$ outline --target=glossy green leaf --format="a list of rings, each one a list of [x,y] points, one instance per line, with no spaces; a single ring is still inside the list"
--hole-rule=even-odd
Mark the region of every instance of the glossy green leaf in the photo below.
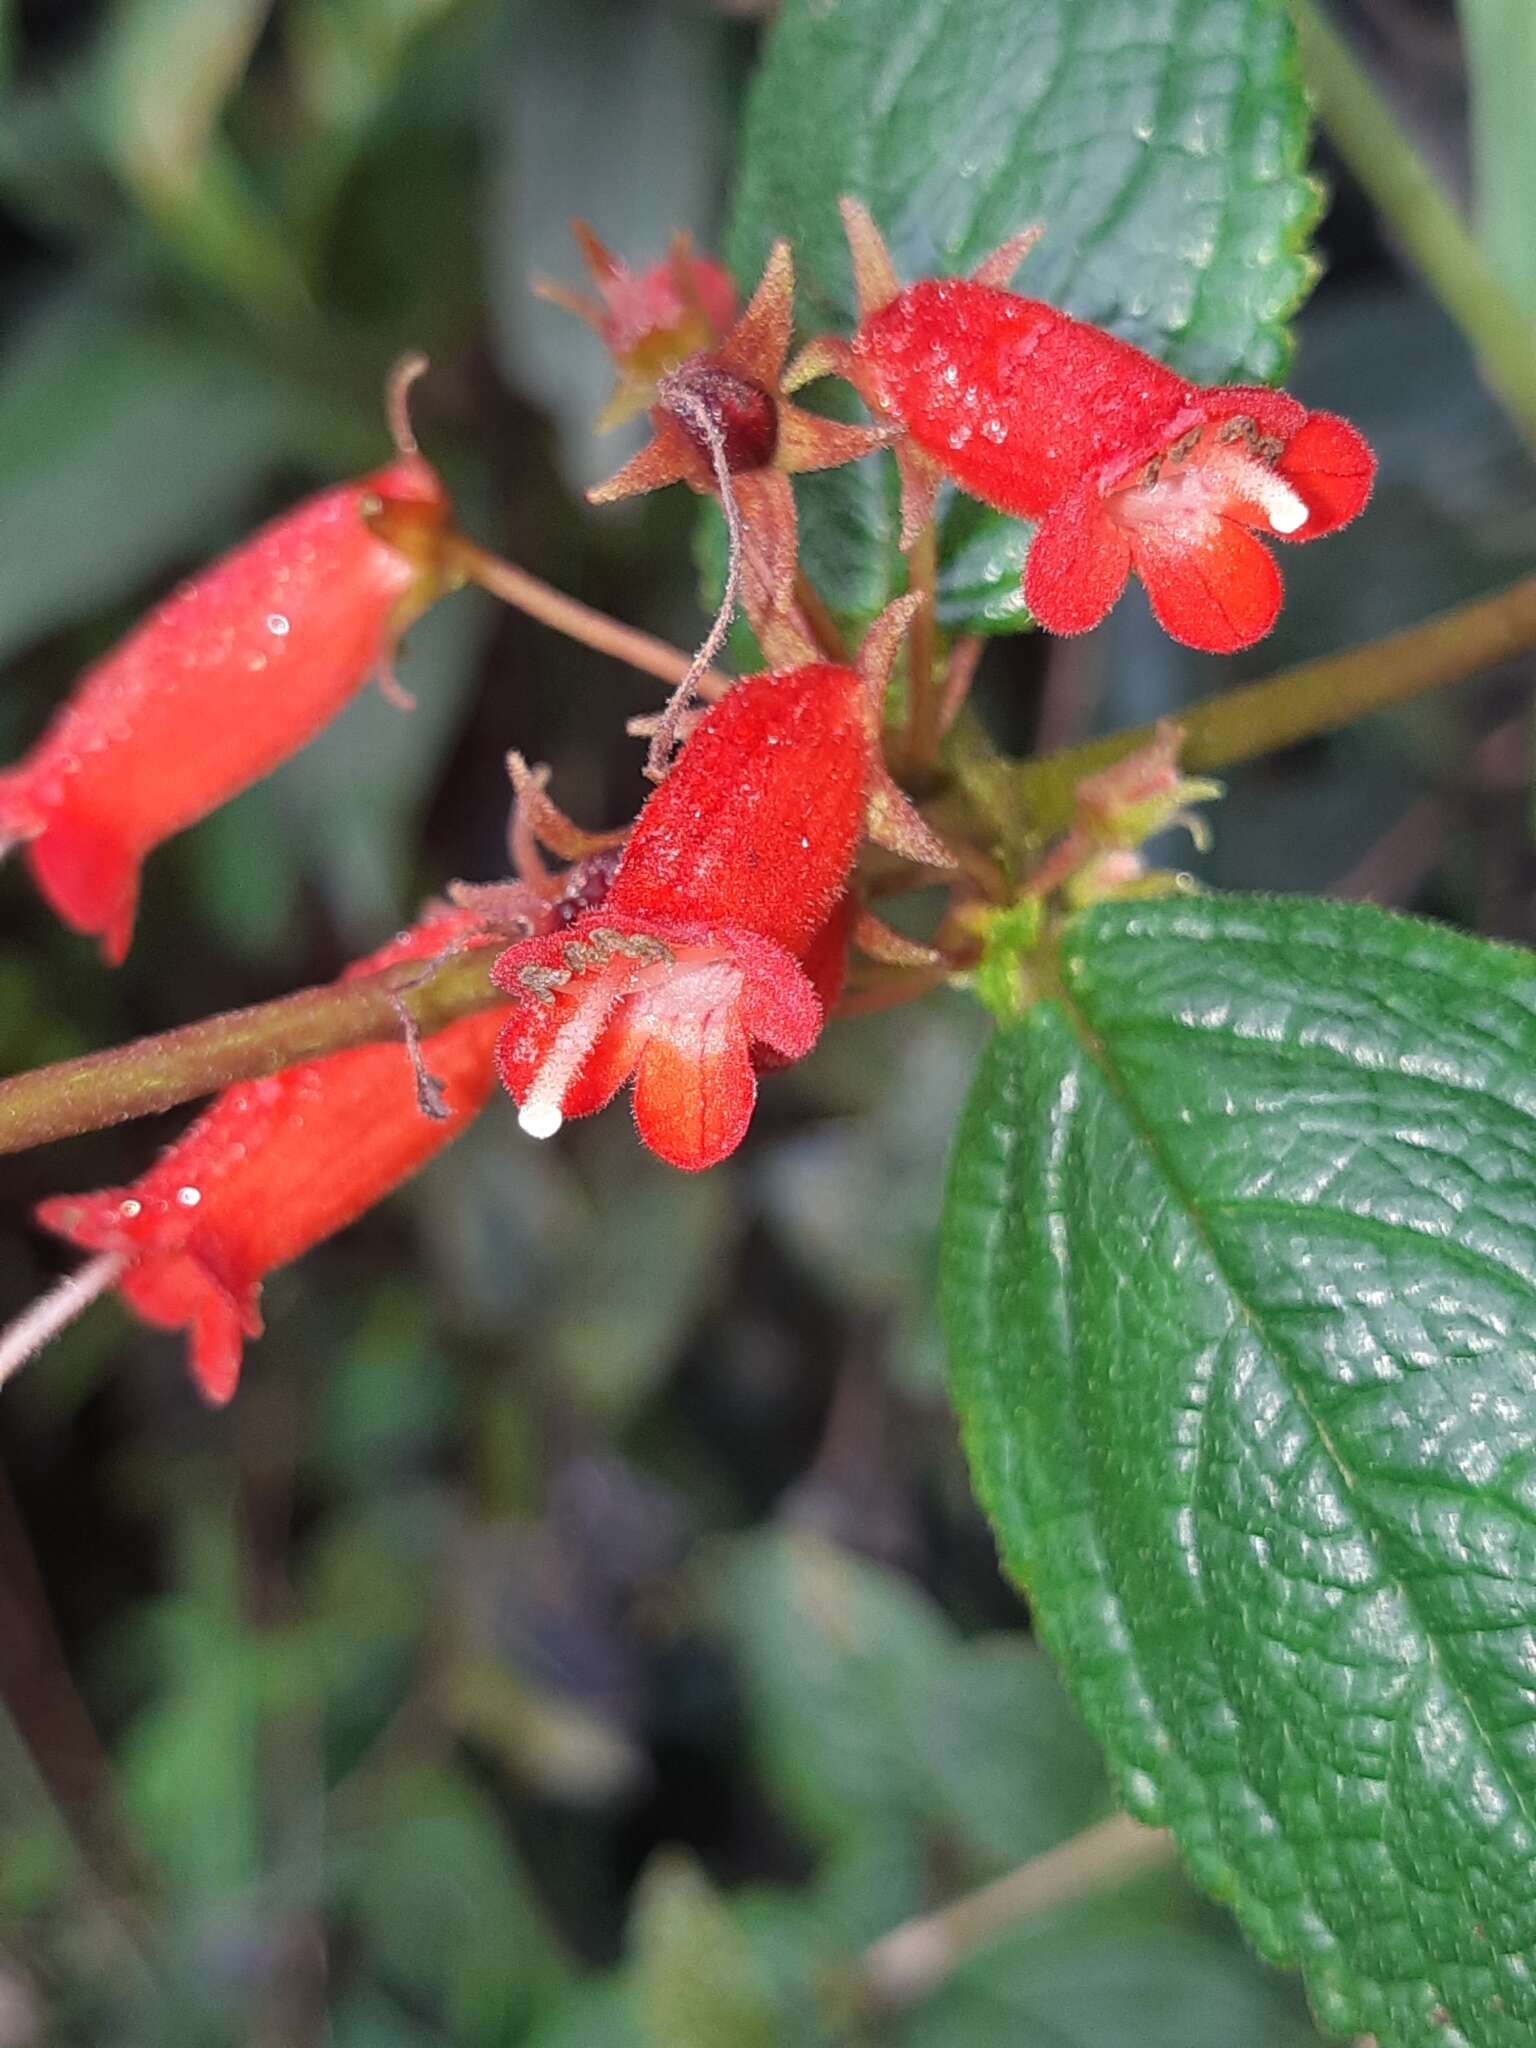
[[[1536,1490],[1536,962],[1520,954],[1358,906],[1237,898],[1102,908],[1066,929],[1055,986],[984,1058],[957,1140],[945,1221],[944,1295],[954,1384],[981,1501],[1135,1813],[1172,1825],[1199,1880],[1231,1904],[1264,1954],[1302,1967],[1323,2021],[1391,2048],[1517,2048],[1536,2025]]]
[[[795,244],[805,331],[851,328],[852,284],[835,201],[852,192],[873,207],[904,277],[969,270],[989,249],[1031,221],[1047,230],[1021,277],[1021,288],[1127,337],[1202,381],[1270,380],[1286,361],[1286,323],[1313,275],[1304,244],[1318,201],[1305,171],[1307,123],[1283,0],[838,0],[786,0],[751,93],[729,249],[739,279],[754,278],[775,234]],[[841,615],[865,616],[883,601],[898,573],[889,498],[877,522],[869,474],[890,464],[866,463],[805,484],[808,570]],[[940,602],[952,629],[992,633],[1027,623],[1016,589],[1026,530],[991,514],[953,509],[945,519]],[[821,549],[821,532],[856,536],[859,548]]]

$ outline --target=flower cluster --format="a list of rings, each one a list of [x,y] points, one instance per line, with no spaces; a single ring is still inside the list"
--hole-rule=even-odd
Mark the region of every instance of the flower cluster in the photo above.
[[[792,364],[794,261],[781,241],[741,314],[727,275],[679,240],[661,264],[632,273],[581,224],[575,230],[598,297],[540,286],[598,332],[618,373],[605,424],[648,408],[649,443],[593,496],[599,503],[678,482],[719,499],[731,541],[721,616],[652,730],[652,793],[629,828],[582,834],[550,802],[544,772],[512,756],[514,882],[452,885],[453,902],[350,972],[374,973],[494,944],[496,1003],[418,1040],[402,1009],[404,1044],[368,1045],[227,1090],[133,1186],[45,1202],[39,1220],[95,1256],[90,1287],[111,1287],[148,1323],[188,1329],[194,1375],[210,1401],[230,1398],[266,1275],[350,1221],[446,1144],[480,1110],[498,1073],[534,1138],[600,1109],[629,1084],[640,1139],[670,1165],[693,1172],[724,1160],[746,1133],[762,1072],[807,1054],[840,994],[851,945],[930,984],[961,960],[942,939],[977,925],[957,899],[931,948],[886,930],[861,901],[862,840],[969,883],[887,767],[882,731],[887,688],[914,620],[904,679],[917,777],[960,702],[973,664],[959,648],[940,683],[932,592],[932,511],[941,480],[1036,525],[1023,587],[1037,621],[1060,634],[1093,627],[1135,574],[1173,637],[1214,653],[1245,647],[1273,625],[1282,591],[1267,541],[1317,539],[1358,515],[1371,491],[1373,457],[1353,427],[1272,390],[1197,388],[1120,339],[1007,289],[1033,234],[1009,242],[972,277],[899,284],[872,218],[844,202],[860,316],[853,336],[813,340]],[[114,964],[127,952],[144,856],[302,747],[373,674],[391,688],[391,652],[409,622],[490,559],[456,534],[441,483],[417,451],[403,410],[410,369],[395,381],[393,463],[304,503],[181,589],[90,672],[27,758],[0,777],[0,848],[22,847],[43,895]],[[800,565],[792,476],[865,458],[891,447],[903,497],[913,593],[887,608],[851,661]],[[1172,733],[1082,790],[1077,825],[1020,892],[974,847],[997,918],[1027,924],[1047,892],[1072,900],[1149,885],[1136,850],[1144,834],[1214,788],[1179,777]],[[768,663],[701,712],[694,702],[739,596]],[[791,394],[827,373],[849,380],[874,418],[854,427],[803,410]],[[0,1380],[24,1351],[16,1333],[0,1338]],[[1015,943],[994,919],[993,954]],[[570,864],[551,874],[541,847]]]

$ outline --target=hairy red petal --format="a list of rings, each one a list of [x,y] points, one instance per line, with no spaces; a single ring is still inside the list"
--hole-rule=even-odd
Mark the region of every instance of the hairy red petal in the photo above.
[[[665,1162],[683,1171],[700,1171],[719,1163],[738,1147],[748,1128],[756,1098],[756,1081],[744,1031],[731,1013],[709,1013],[685,1036],[650,1038],[641,1054],[636,1071],[633,1106],[637,1130],[646,1146]]]
[[[432,593],[430,571],[368,529],[363,510],[381,499],[428,542],[448,510],[436,477],[421,459],[408,456],[364,480],[328,490],[282,518],[180,590],[89,672],[41,740],[17,767],[0,777],[0,841],[27,841],[32,871],[44,895],[73,927],[100,937],[109,961],[121,959],[131,930],[140,862],[151,848],[201,818],[303,746],[363,686],[388,654],[401,609]]]
[[[1077,492],[1046,518],[1033,540],[1026,561],[1023,586],[1026,603],[1039,624],[1052,633],[1068,636],[1097,627],[1123,592],[1132,564],[1131,544],[1125,531],[1106,511],[1098,490],[1092,488]]]
[[[1269,551],[1245,525],[1225,519],[1212,521],[1207,532],[1196,536],[1154,524],[1138,529],[1133,538],[1135,568],[1144,585],[1155,617],[1173,639],[1205,653],[1228,654],[1249,646],[1272,630],[1283,596],[1280,573]]]
[[[1374,454],[1362,435],[1346,421],[1329,413],[1313,413],[1288,445],[1277,470],[1307,503],[1310,515],[1307,525],[1290,538],[1300,541],[1314,540],[1352,521],[1365,508],[1372,491],[1376,467]]]

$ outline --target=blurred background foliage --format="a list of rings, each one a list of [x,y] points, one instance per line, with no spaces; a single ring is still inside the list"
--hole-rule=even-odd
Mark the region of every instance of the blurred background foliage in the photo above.
[[[742,2048],[849,2041],[909,2048],[1286,2048],[1313,2038],[1297,1998],[1170,1874],[1026,1924],[905,2015],[860,2015],[841,2000],[850,1959],[893,1925],[1040,1852],[1108,1810],[1101,1773],[992,1560],[943,1403],[930,1279],[942,1153],[983,1025],[950,998],[837,1028],[808,1065],[774,1084],[744,1152],[703,1181],[667,1174],[613,1115],[535,1147],[496,1109],[416,1187],[268,1288],[268,1332],[227,1415],[199,1409],[174,1345],[101,1308],[7,1394],[0,1523],[0,2044],[333,2044],[338,2048]],[[572,278],[571,214],[638,259],[683,225],[715,243],[762,8],[649,0],[0,0],[0,754],[20,752],[79,669],[166,586],[304,490],[378,459],[384,370],[407,345],[433,355],[417,418],[473,532],[588,600],[686,643],[698,634],[686,501],[592,515],[578,490],[627,451],[589,433],[607,374],[598,345],[527,293],[530,271]],[[630,814],[641,791],[623,720],[654,705],[654,687],[465,594],[411,634],[412,718],[369,696],[291,766],[152,860],[135,953],[112,977],[7,873],[0,894],[0,1054],[8,1071],[328,977],[449,878],[502,871],[507,747],[551,761],[567,806],[595,824]],[[1285,623],[1234,677],[1374,635],[1508,580],[1536,548],[1531,462],[1361,197],[1342,179],[1324,233],[1330,272],[1301,322],[1297,388],[1361,421],[1384,458],[1372,518],[1293,562]],[[1532,938],[1525,715],[1530,675],[1514,672],[1236,776],[1207,872],[1216,883],[1366,892],[1507,937]],[[1366,54],[1445,178],[1464,193],[1474,165],[1489,257],[1529,296],[1536,69],[1526,0],[1467,0],[1475,121],[1455,19],[1439,0],[1360,0]],[[1215,673],[1153,632],[1134,600],[1084,644],[1007,639],[988,655],[982,703],[1016,751],[1176,709]],[[10,1313],[58,1268],[26,1216],[43,1193],[132,1178],[164,1131],[140,1124],[6,1163],[0,1292]]]

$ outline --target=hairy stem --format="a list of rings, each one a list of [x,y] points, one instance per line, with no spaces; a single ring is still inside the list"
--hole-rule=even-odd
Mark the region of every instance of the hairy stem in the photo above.
[[[1489,382],[1528,438],[1536,443],[1536,340],[1531,323],[1486,263],[1469,228],[1342,37],[1330,26],[1316,0],[1290,0],[1307,81],[1317,96],[1325,127],[1344,159],[1389,223],[1420,273],[1472,344]]]
[[[1198,702],[1176,718],[1184,734],[1181,762],[1192,774],[1210,773],[1342,727],[1372,713],[1460,681],[1536,646],[1536,576],[1527,577],[1491,597],[1460,606],[1402,633]],[[1027,854],[1071,822],[1076,785],[1085,777],[1149,744],[1153,727],[1131,728],[1041,759],[1017,763],[982,757],[958,762],[958,778],[1006,844]]]
[[[452,565],[469,581],[567,637],[677,687],[688,676],[694,660],[687,653],[654,636],[627,625],[571,597],[520,568],[459,536],[451,544]],[[731,687],[731,678],[717,668],[705,667],[696,679],[697,693],[713,701]]]
[[[167,1109],[229,1086],[355,1046],[401,1039],[399,1009],[402,1005],[424,1038],[470,1013],[508,1001],[489,979],[496,947],[461,953],[424,977],[418,962],[404,962],[375,975],[306,991],[0,1081],[0,1153],[8,1153]]]
[[[1085,1897],[1174,1862],[1172,1837],[1119,1815],[1088,1829],[996,1881],[937,1910],[904,1923],[865,1950],[855,1966],[850,1988],[856,2003],[866,2010],[892,2012],[906,2009],[932,1994],[966,1958],[991,1940],[1026,1919],[1055,1906]]]
[[[812,637],[826,658],[832,662],[844,663],[850,658],[847,644],[830,611],[804,570],[800,567],[796,573],[794,599],[810,628]]]
[[[908,647],[908,718],[904,764],[910,773],[921,777],[933,768],[941,730],[942,687],[935,675],[937,648],[936,591],[938,564],[936,528],[931,520],[913,545],[909,558],[909,588],[920,600],[910,628]]]

